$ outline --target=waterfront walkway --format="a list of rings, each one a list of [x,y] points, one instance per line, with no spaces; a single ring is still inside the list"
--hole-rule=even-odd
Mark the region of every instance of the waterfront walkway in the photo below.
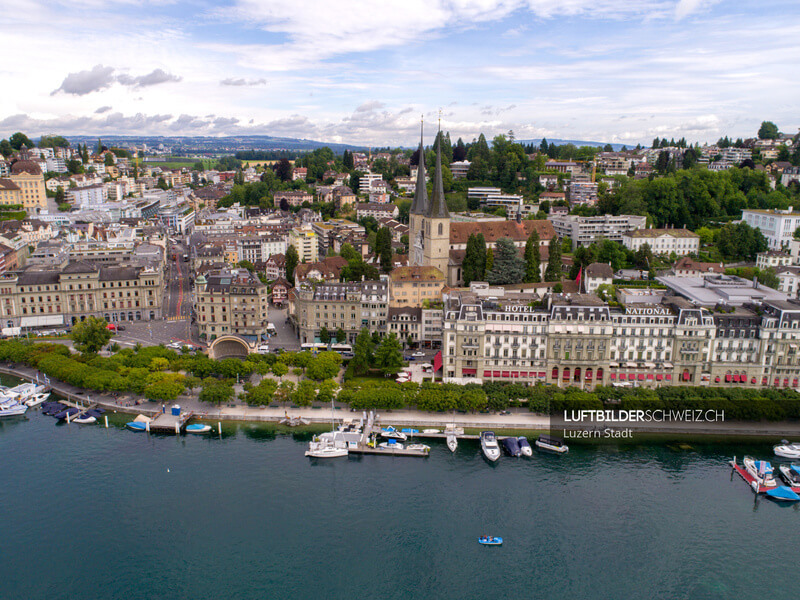
[[[550,416],[530,412],[525,409],[510,409],[509,414],[475,413],[431,413],[414,410],[378,410],[381,425],[393,425],[397,427],[434,428],[442,429],[449,423],[469,429],[548,431],[552,428]],[[676,435],[715,435],[789,437],[800,435],[800,423],[782,422],[686,422],[613,424],[615,430],[631,429],[633,433],[656,433]],[[197,397],[182,396],[176,401],[184,411],[191,411],[195,417],[209,420],[277,422],[286,416],[303,418],[312,423],[326,424],[331,422],[330,406],[313,408],[251,407],[238,403],[232,406],[215,407],[200,403]],[[115,395],[84,390],[51,378],[50,385],[54,392],[70,400],[84,404],[93,403],[117,412],[152,416],[162,411],[162,403],[150,402],[134,394],[127,393]],[[0,365],[0,372],[26,379],[44,381],[41,373],[26,365]],[[362,411],[352,411],[346,406],[335,408],[336,421],[361,418]],[[603,439],[604,425],[596,426],[599,435],[582,436],[586,439]],[[552,422],[553,434],[561,436],[563,427]],[[589,427],[572,428],[587,431]]]

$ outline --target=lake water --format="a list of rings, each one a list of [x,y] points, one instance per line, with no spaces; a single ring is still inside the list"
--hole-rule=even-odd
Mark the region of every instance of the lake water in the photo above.
[[[462,442],[455,455],[435,442],[429,458],[353,457],[313,462],[303,456],[308,435],[277,435],[265,425],[227,425],[223,438],[149,436],[114,427],[57,425],[53,419],[31,411],[27,419],[0,422],[3,528],[0,597],[21,599],[284,598],[665,598],[796,598],[800,510],[755,498],[742,479],[732,478],[726,462],[733,454],[771,457],[770,445],[757,442],[691,443],[689,448],[663,442],[635,445],[574,446],[568,456],[536,455],[531,459],[503,457],[493,466],[481,458],[477,442]],[[479,547],[477,537],[485,533],[504,536],[503,547]]]

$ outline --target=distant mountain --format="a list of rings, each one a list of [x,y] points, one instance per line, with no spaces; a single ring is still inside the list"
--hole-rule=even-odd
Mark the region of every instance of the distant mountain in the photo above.
[[[367,147],[345,144],[329,143],[312,140],[269,136],[264,135],[212,137],[208,136],[138,136],[105,135],[99,136],[105,146],[140,146],[144,144],[155,149],[160,145],[171,148],[175,152],[201,152],[205,153],[222,152],[229,153],[248,150],[267,150],[308,151],[327,146],[337,153],[347,150],[363,150]],[[97,142],[98,136],[66,136],[72,145],[79,143],[93,147]]]
[[[552,138],[546,138],[548,143],[549,144],[553,143],[557,145],[561,145],[572,144],[578,147],[582,146],[603,147],[608,143],[606,142],[585,141],[579,140],[567,140]],[[636,147],[636,143],[628,144],[610,143],[614,151],[620,151],[624,145],[628,149],[632,149]],[[533,144],[538,146],[542,140],[540,137],[539,139],[517,140],[516,141],[521,144]]]

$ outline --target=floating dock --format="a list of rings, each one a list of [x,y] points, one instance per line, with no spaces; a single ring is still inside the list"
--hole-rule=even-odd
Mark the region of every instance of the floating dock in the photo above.
[[[149,422],[149,428],[150,432],[167,433],[179,434],[184,431],[186,425],[192,416],[193,412],[182,412],[178,415],[174,415],[168,412],[158,414]]]
[[[742,466],[737,464],[734,458],[729,463],[734,471],[738,473],[748,484],[755,493],[759,494],[766,493],[768,490],[775,489],[774,487],[769,487],[758,484],[755,478]]]

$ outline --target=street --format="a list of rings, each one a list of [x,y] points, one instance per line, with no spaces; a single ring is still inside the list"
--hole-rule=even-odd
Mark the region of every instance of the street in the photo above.
[[[167,270],[165,274],[165,293],[162,312],[165,318],[172,317],[190,316],[192,308],[191,274],[188,262],[184,262],[183,255],[190,252],[183,242],[177,240],[169,247],[167,259]]]

